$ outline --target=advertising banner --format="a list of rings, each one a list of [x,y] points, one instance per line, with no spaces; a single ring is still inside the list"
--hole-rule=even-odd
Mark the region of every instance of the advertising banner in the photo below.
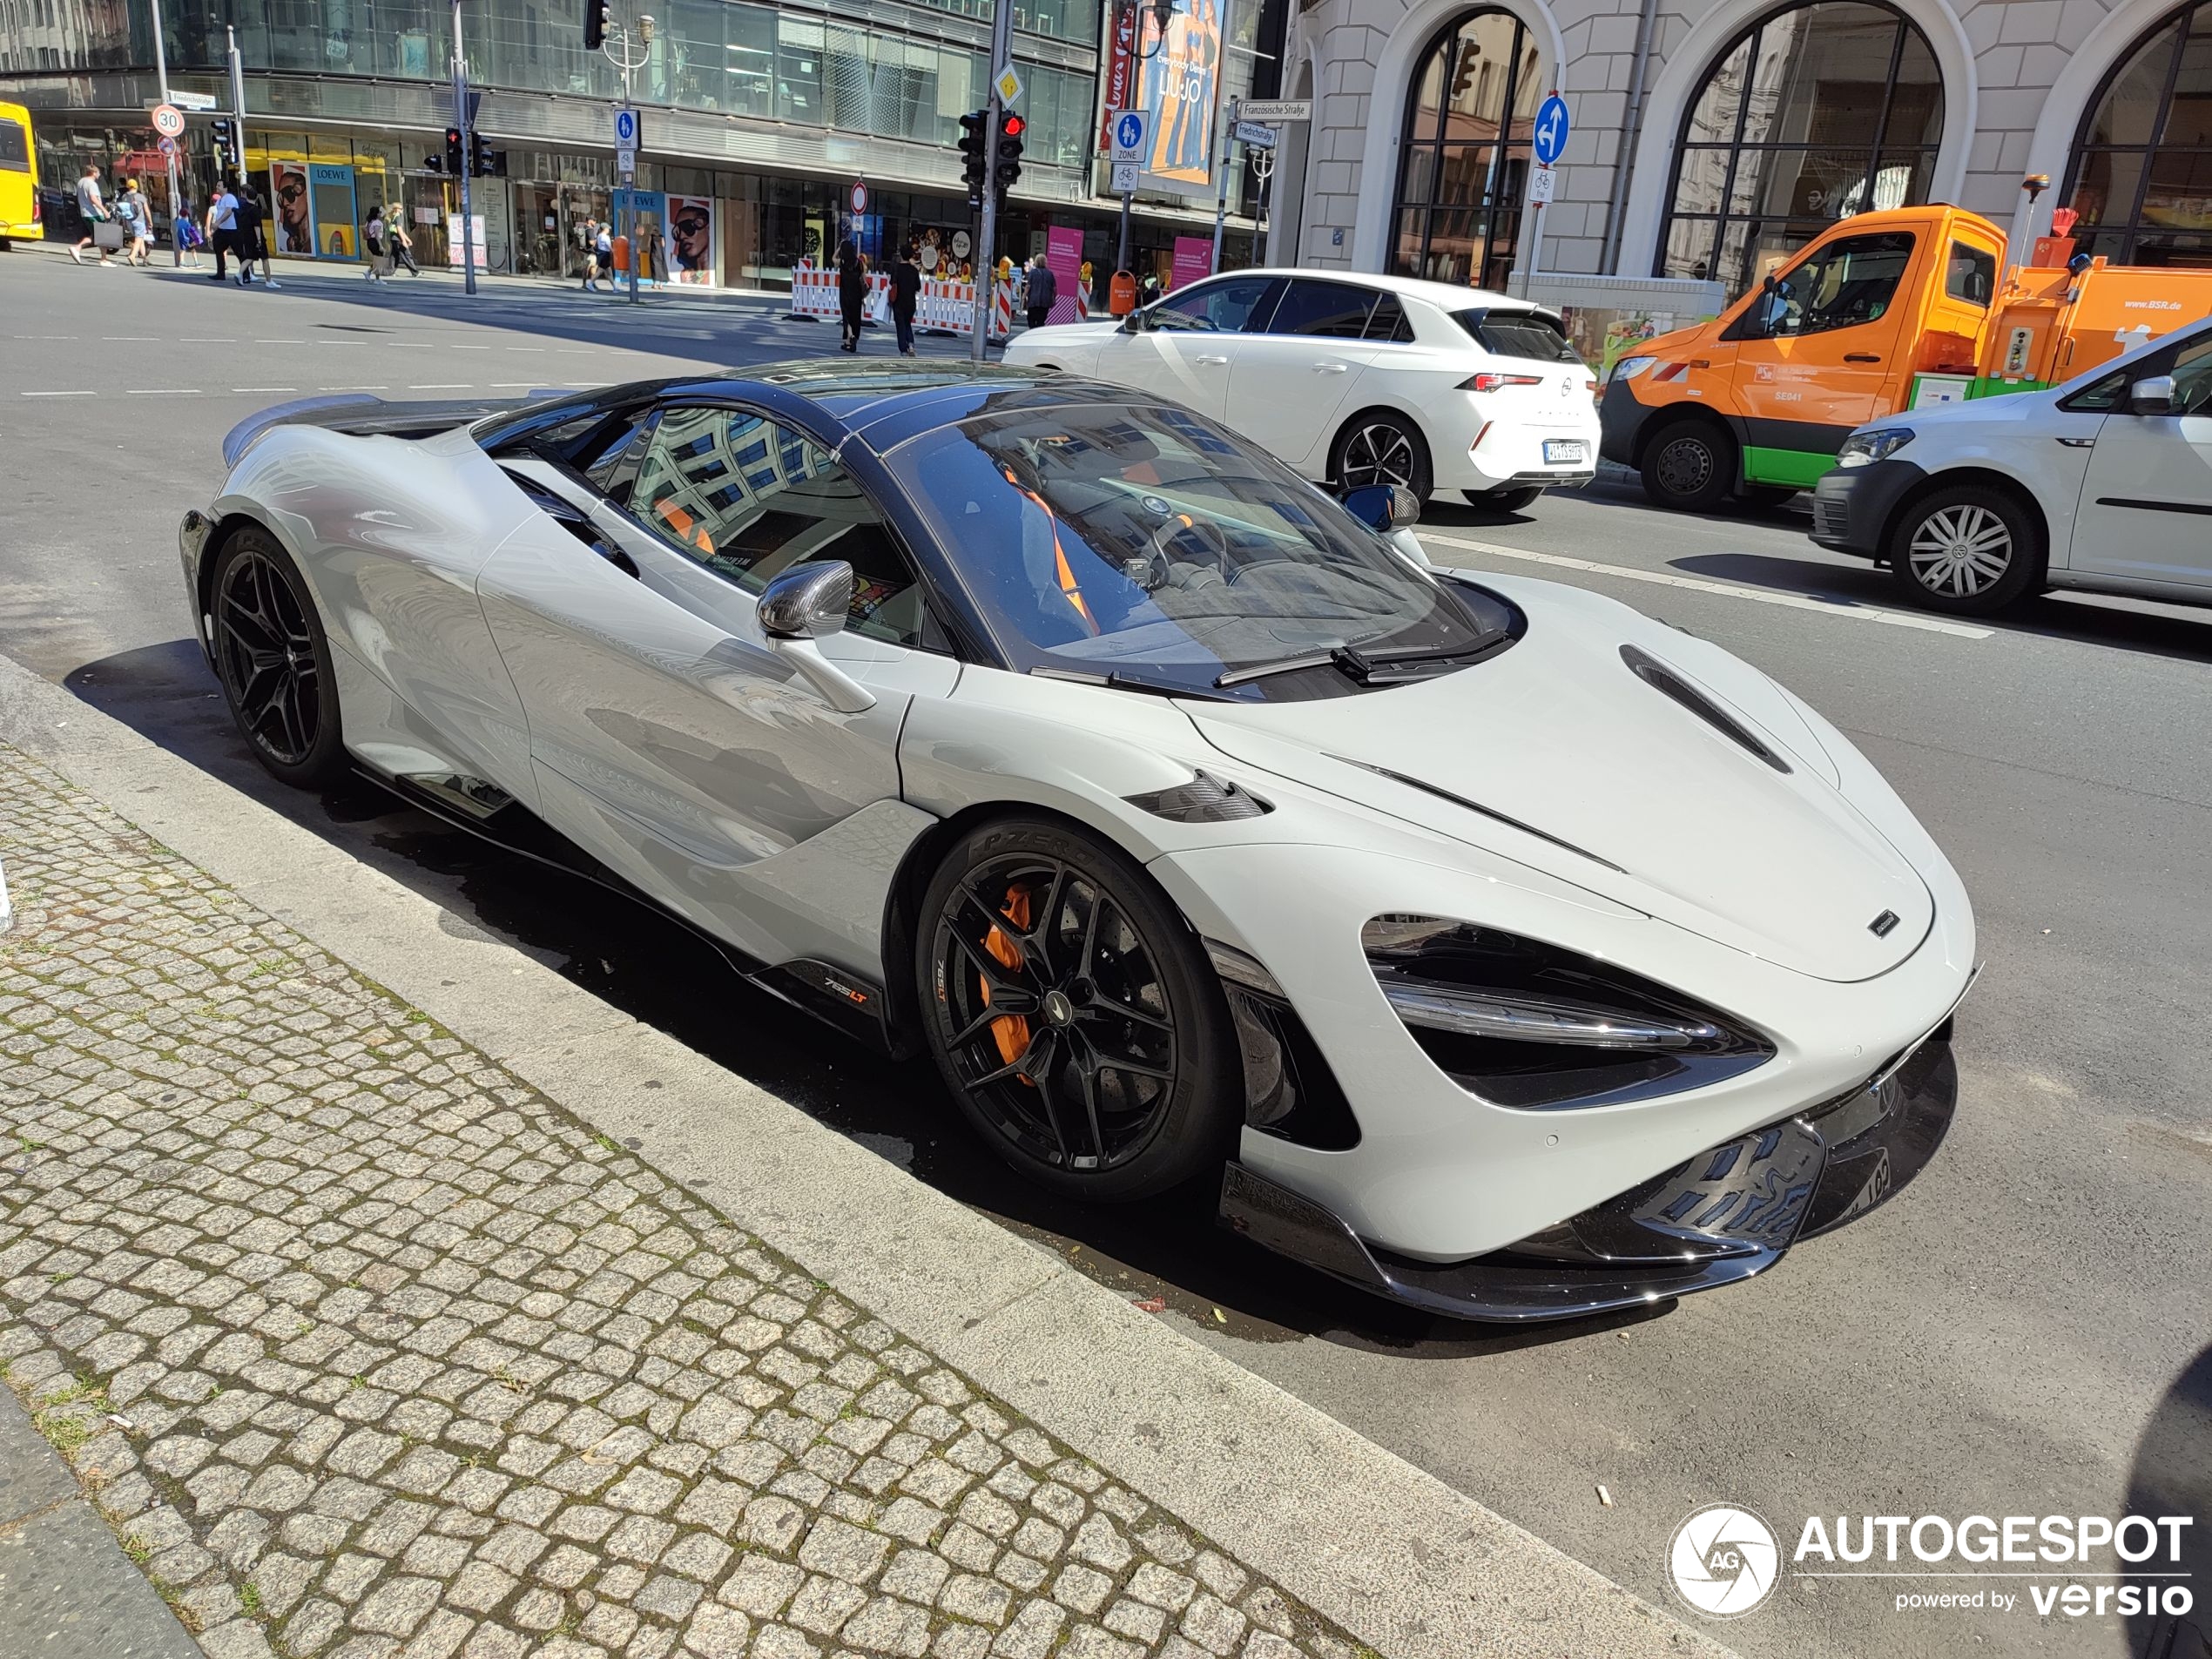
[[[617,237],[624,235],[630,222],[627,210],[634,200],[636,212],[633,241],[638,258],[637,273],[643,281],[666,280],[669,268],[664,232],[668,199],[663,192],[617,188],[611,194],[611,210]]]
[[[1170,290],[1177,290],[1211,274],[1212,244],[1209,237],[1179,236],[1175,239],[1170,278]]]
[[[667,198],[668,218],[666,261],[674,280],[681,285],[713,286],[716,282],[716,217],[713,199],[704,197],[671,195]]]
[[[1173,16],[1158,53],[1145,64],[1141,105],[1151,114],[1150,152],[1144,162],[1145,186],[1185,195],[1213,194],[1213,163],[1225,63],[1228,0],[1189,0],[1189,7]]]
[[[483,214],[473,212],[470,216],[470,232],[473,238],[473,263],[478,271],[488,269],[488,252]],[[448,264],[455,266],[459,265],[463,247],[461,217],[459,213],[446,214],[446,227],[448,241]]]
[[[1129,106],[1135,82],[1140,12],[1136,0],[1118,0],[1111,19],[1102,79],[1102,112],[1098,151],[1104,154],[1112,149],[1111,125],[1115,114]]]
[[[1054,226],[1049,229],[1045,257],[1055,280],[1057,297],[1047,318],[1049,324],[1072,323],[1082,320],[1081,286],[1082,234],[1081,228]]]
[[[275,252],[283,254],[312,255],[316,252],[314,233],[307,167],[301,162],[273,160],[270,168]]]

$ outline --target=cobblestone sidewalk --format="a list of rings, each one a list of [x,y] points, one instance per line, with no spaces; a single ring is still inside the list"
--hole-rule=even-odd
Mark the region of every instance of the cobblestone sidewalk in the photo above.
[[[44,767],[0,745],[0,850],[17,919],[0,941],[0,1352],[6,1379],[208,1655],[471,1656],[937,1656],[941,1659],[1352,1659],[1365,1650],[688,1193]]]

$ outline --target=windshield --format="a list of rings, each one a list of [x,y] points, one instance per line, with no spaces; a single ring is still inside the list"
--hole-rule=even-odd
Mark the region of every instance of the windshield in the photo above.
[[[1504,642],[1514,614],[1501,601],[1444,585],[1279,462],[1193,415],[1171,408],[1075,403],[1001,408],[921,435],[892,451],[886,462],[927,513],[1013,666],[1215,697],[1279,699],[1348,693],[1456,667]]]

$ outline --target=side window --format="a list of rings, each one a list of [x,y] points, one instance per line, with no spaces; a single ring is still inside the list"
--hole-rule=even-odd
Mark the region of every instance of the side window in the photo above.
[[[1413,337],[1412,327],[1397,296],[1386,292],[1379,294],[1368,320],[1364,338],[1370,341],[1386,341],[1391,343],[1412,343]]]
[[[598,428],[584,434],[567,457],[570,464],[617,505],[626,505],[639,457],[644,448],[644,436],[651,428],[651,412],[625,414],[607,420]]]
[[[1220,332],[1244,332],[1274,280],[1264,277],[1234,277],[1195,285],[1182,293],[1170,296],[1152,307],[1153,326]]]
[[[2212,333],[2200,337],[2179,353],[2171,371],[2175,384],[2175,411],[2177,415],[2212,416]]]
[[[1995,290],[1998,261],[1996,255],[1969,244],[1953,241],[1946,265],[1946,290],[1948,296],[1986,308],[1991,304]]]
[[[1882,233],[1842,239],[1829,244],[1787,272],[1775,291],[1761,295],[1725,336],[1737,339],[1806,335],[1867,324],[1879,320],[1889,311],[1911,260],[1914,241],[1911,233]]]
[[[1270,334],[1312,336],[1357,340],[1364,336],[1375,297],[1373,291],[1343,284],[1305,280],[1291,280],[1266,327]]]
[[[719,407],[669,409],[655,427],[638,465],[627,504],[632,516],[705,568],[755,595],[780,572],[808,560],[843,560],[853,567],[855,582],[848,628],[870,637],[914,648],[922,643],[924,591],[886,524],[852,475],[814,442],[749,411]]]

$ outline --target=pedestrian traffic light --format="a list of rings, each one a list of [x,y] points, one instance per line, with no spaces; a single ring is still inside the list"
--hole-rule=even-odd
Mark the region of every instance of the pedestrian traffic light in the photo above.
[[[462,141],[463,135],[461,127],[449,125],[445,132],[445,172],[451,177],[457,179],[463,177],[466,163]]]
[[[506,170],[506,152],[495,151],[489,138],[480,132],[472,134],[472,165],[474,175],[477,177],[504,176]]]
[[[979,111],[961,115],[958,119],[963,133],[958,144],[964,158],[963,173],[971,206],[980,206],[988,172],[986,152],[988,113]]]
[[[219,118],[211,122],[211,130],[217,155],[228,165],[235,159],[234,123],[227,118]]]
[[[1002,199],[1020,177],[1027,123],[1022,116],[1008,111],[1001,116],[993,179],[995,193]]]
[[[609,0],[584,0],[585,8],[583,28],[584,45],[588,51],[597,51],[603,48],[611,20],[611,9]]]

